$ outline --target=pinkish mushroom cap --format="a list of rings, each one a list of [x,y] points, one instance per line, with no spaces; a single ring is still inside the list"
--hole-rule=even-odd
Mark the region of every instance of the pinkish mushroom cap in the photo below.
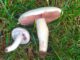
[[[60,17],[61,11],[61,9],[56,7],[41,7],[43,8],[39,8],[37,9],[31,10],[22,14],[19,19],[20,20],[18,20],[21,25],[30,25],[34,23],[34,21],[40,18],[45,18],[46,22],[48,23],[53,21]]]

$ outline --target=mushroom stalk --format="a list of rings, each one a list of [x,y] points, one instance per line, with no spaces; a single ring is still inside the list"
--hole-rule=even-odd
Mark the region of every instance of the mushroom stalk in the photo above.
[[[45,53],[46,53],[48,46],[48,39],[49,33],[47,24],[44,18],[41,18],[36,20],[36,25],[37,31],[39,42],[39,50],[42,54],[42,52]]]
[[[21,44],[27,44],[30,40],[30,34],[29,33],[26,29],[18,27],[14,29],[13,29],[12,33],[12,37],[14,41],[12,45],[11,45],[5,49],[5,52],[9,52],[13,51]]]
[[[20,44],[23,38],[22,34],[21,34],[18,36],[17,37],[12,45],[11,45],[5,49],[5,52],[10,52],[16,49]]]

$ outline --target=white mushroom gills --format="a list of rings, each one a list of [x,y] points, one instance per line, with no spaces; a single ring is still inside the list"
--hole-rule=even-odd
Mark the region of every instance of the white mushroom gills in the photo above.
[[[47,52],[48,44],[48,40],[49,32],[47,24],[44,18],[39,18],[41,19],[36,20],[36,24],[37,32],[39,40],[39,51],[42,52]]]
[[[5,48],[5,52],[9,52],[13,51],[17,48],[19,48],[17,47],[21,44],[27,44],[29,42],[30,38],[30,36],[28,31],[24,29],[19,27],[20,28],[15,28],[12,32],[12,37],[14,41],[13,44]],[[24,39],[24,37],[25,36],[26,39]],[[24,34],[24,36],[22,35]]]

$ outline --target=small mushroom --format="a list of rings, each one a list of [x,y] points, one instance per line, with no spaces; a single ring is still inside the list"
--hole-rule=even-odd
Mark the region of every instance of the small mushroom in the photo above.
[[[47,52],[48,44],[49,31],[48,28],[47,23],[51,22],[59,18],[62,11],[60,8],[54,7],[41,7],[43,8],[39,8],[32,10],[31,10],[22,14],[18,20],[18,24],[19,23],[22,25],[30,25],[34,23],[35,22],[36,23],[37,33],[39,40],[39,48],[40,54],[46,53]]]
[[[18,28],[13,29],[12,33],[12,37],[14,41],[13,44],[6,48],[5,47],[5,52],[10,52],[14,50],[21,44],[26,44],[30,41],[30,37],[29,33],[26,29],[18,27]]]

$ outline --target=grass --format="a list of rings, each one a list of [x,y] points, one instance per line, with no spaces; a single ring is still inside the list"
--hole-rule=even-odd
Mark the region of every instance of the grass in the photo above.
[[[63,11],[64,13],[60,18],[53,22],[49,24],[48,25],[50,31],[49,42],[48,52],[47,55],[44,60],[80,60],[80,0],[0,0],[0,60],[30,60],[28,59],[32,58],[32,60],[40,60],[38,54],[39,54],[38,51],[38,40],[36,32],[36,29],[34,25],[32,26],[25,26],[17,25],[17,22],[18,18],[23,12],[33,9],[40,7],[49,6],[55,6],[60,7]],[[11,31],[16,27],[18,27],[19,26],[23,27],[27,29],[28,29],[31,35],[31,40],[29,44],[25,45],[20,45],[19,48],[14,51],[10,53],[6,53],[4,52],[4,48],[12,43],[12,39],[10,35]]]

